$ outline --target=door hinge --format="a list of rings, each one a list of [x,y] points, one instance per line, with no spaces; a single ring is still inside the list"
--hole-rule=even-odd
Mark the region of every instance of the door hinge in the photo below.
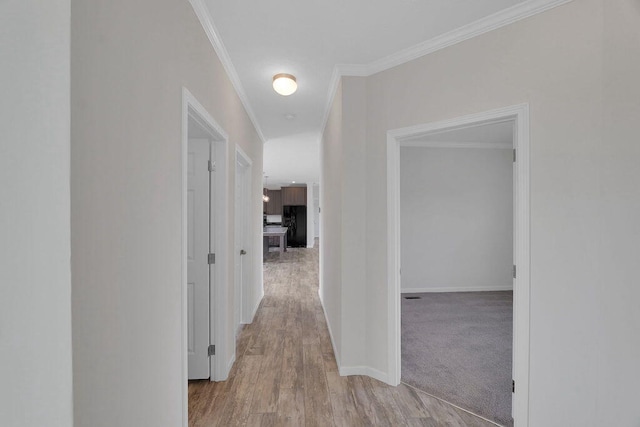
[[[514,280],[516,277],[516,265],[513,265],[513,269],[512,271]]]
[[[513,149],[513,162],[516,162],[516,149]]]
[[[512,380],[512,393],[515,393],[515,380]]]
[[[215,162],[212,162],[210,159],[208,162],[208,171],[210,172],[214,172],[215,170]]]
[[[208,256],[208,264],[215,264],[215,253],[209,253]]]
[[[214,356],[215,354],[215,345],[209,345],[208,348],[208,356]]]

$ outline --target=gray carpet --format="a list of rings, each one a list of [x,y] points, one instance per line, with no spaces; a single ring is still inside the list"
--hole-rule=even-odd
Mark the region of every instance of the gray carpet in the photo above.
[[[512,291],[499,292],[474,292],[402,294],[402,381],[417,388],[505,426],[512,426],[511,410],[512,348]],[[418,295],[422,299],[404,299]]]

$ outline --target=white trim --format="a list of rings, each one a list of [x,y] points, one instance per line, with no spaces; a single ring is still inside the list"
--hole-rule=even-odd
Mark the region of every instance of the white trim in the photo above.
[[[182,397],[182,423],[183,427],[188,427],[188,321],[187,317],[188,307],[187,275],[188,231],[188,209],[187,205],[188,183],[188,106],[184,88],[183,87],[182,100],[182,118],[181,141],[181,284],[181,343],[180,354],[181,352],[182,375],[181,387]]]
[[[529,0],[500,11],[448,32],[425,41],[365,65],[343,65],[342,69],[348,72],[353,71],[358,76],[368,76],[397,66],[450,46],[527,18],[572,1],[574,0]]]
[[[493,142],[489,143],[475,142],[450,142],[444,141],[440,142],[436,141],[406,141],[401,143],[401,147],[439,148],[448,148],[475,149],[506,149],[511,150],[514,146],[510,143],[501,143]]]
[[[235,349],[230,359],[227,364],[226,369],[227,372],[230,372],[236,360],[236,354]]]
[[[255,306],[251,312],[250,318],[251,320],[244,322],[244,320],[242,324],[248,324],[252,323],[259,308],[261,302],[264,296],[264,292],[263,289],[260,296],[257,300]]]
[[[263,133],[243,87],[239,77],[224,45],[211,19],[208,8],[202,0],[189,0],[195,13],[199,20],[206,34],[225,70],[235,90],[243,105],[246,112],[263,144],[267,141]]]
[[[387,374],[383,372],[373,368],[366,366],[353,366],[351,367],[339,367],[339,372],[340,376],[362,375],[371,377],[384,383],[388,383],[388,378]]]
[[[333,333],[332,332],[332,328],[330,323],[329,318],[326,312],[324,301],[319,291],[319,297],[327,325],[327,327],[332,345],[334,356],[340,375],[342,375],[340,366],[341,366],[340,358],[340,354],[336,346]]]
[[[515,381],[518,385],[517,392],[514,396],[513,412],[516,427],[527,427],[529,423],[529,367],[530,285],[530,262],[529,161],[529,104],[521,104],[447,120],[387,131],[387,211],[388,305],[388,368],[388,384],[396,385],[400,382],[401,352],[400,342],[401,330],[400,307],[399,303],[401,286],[400,271],[400,221],[399,178],[400,174],[399,153],[402,140],[432,133],[440,132],[445,129],[451,130],[481,124],[498,122],[510,119],[515,121],[514,132],[514,148],[518,151],[514,171],[515,186],[514,197],[514,261],[517,266],[517,279],[514,279],[514,355],[513,364]]]
[[[235,334],[236,338],[236,339],[242,331],[244,327],[245,324],[243,323],[241,323],[236,326]],[[235,358],[235,353],[234,356]]]
[[[498,291],[509,291],[513,290],[513,285],[506,286],[480,286],[476,287],[468,286],[458,286],[454,287],[440,286],[429,287],[415,288],[411,288],[401,289],[401,294],[418,293],[436,293],[459,292],[475,292]]]
[[[331,78],[329,83],[329,87],[325,104],[324,112],[322,120],[320,130],[321,128],[319,146],[321,147],[324,132],[328,118],[334,99],[336,92],[342,76],[338,66],[335,66],[333,70]]]
[[[387,291],[388,329],[388,379],[390,385],[397,386],[401,379],[401,364],[400,295],[401,284],[400,275],[400,181],[399,177],[400,167],[400,147],[395,137],[391,136],[391,130],[387,134],[387,279],[388,287]]]
[[[331,78],[323,118],[320,129],[324,132],[336,89],[342,76],[352,76],[367,77],[403,64],[461,42],[527,18],[573,1],[574,0],[528,0],[453,30],[397,52],[367,64],[336,64]]]
[[[220,178],[216,180],[216,197],[225,202],[223,206],[228,206],[227,184],[228,180],[226,171],[228,139],[228,135],[209,114],[207,111],[187,89],[183,87],[182,91],[181,170],[181,308],[182,334],[181,338],[182,372],[182,400],[183,426],[188,427],[188,397],[187,310],[187,231],[188,227],[187,218],[188,124],[190,118],[196,121],[209,131],[213,140],[211,149],[216,150],[216,157],[220,160],[218,169]],[[225,354],[226,346],[226,304],[222,304],[228,281],[227,262],[227,217],[226,210],[221,207],[215,213],[216,222],[214,226],[219,234],[216,240],[215,252],[218,259],[214,283],[218,284],[214,289],[211,303],[214,308],[215,316],[209,320],[212,322],[211,329],[219,355]],[[225,363],[222,357],[211,357],[211,379],[216,380],[227,377],[229,370],[229,362]],[[235,359],[235,351],[230,358]]]

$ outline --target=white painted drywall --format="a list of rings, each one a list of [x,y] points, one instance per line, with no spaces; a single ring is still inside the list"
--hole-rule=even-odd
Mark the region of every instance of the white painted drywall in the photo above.
[[[0,211],[0,426],[37,427],[41,426],[66,427],[73,425],[72,394],[70,227],[69,151],[70,103],[69,97],[70,19],[70,0],[33,1],[9,0],[0,3]]]
[[[602,1],[604,9],[603,108],[603,127],[602,138],[596,149],[594,163],[598,177],[597,194],[590,190],[588,197],[597,197],[598,232],[595,237],[591,231],[581,244],[597,245],[598,285],[586,292],[593,292],[596,303],[589,307],[597,321],[595,331],[586,333],[594,340],[590,351],[597,353],[594,372],[596,385],[592,399],[596,402],[594,425],[640,426],[640,408],[638,404],[638,385],[640,381],[640,342],[637,338],[640,325],[638,266],[640,262],[640,138],[640,82],[640,3],[636,0]],[[593,261],[588,257],[585,262]]]
[[[401,283],[403,292],[441,292],[495,290],[512,290],[513,240],[513,166],[511,149],[401,147],[400,151]]]
[[[343,301],[362,301],[367,291],[365,278],[366,260],[366,250],[359,244],[365,239],[366,225],[364,213],[366,209],[366,194],[360,190],[366,184],[366,163],[365,152],[367,143],[365,129],[359,125],[366,117],[366,79],[355,77],[343,78],[342,95],[342,127],[341,136],[343,157],[340,189],[342,225],[341,236],[342,269],[341,273],[342,293]],[[343,343],[342,369],[351,369],[361,366],[360,362],[366,355],[366,314],[367,308],[365,304],[346,304],[342,303],[342,317],[343,325],[349,325],[341,331]],[[349,373],[361,373],[354,370]]]
[[[235,144],[239,145],[256,166],[262,164],[262,144],[192,8],[188,1],[159,0],[152,5],[148,2],[86,0],[71,4],[71,153],[73,313],[74,413],[76,426],[178,426],[182,424],[182,382],[181,313],[181,167],[182,87],[186,87],[229,135],[226,166],[228,180],[227,229],[234,230]],[[253,248],[261,248],[261,167],[254,167],[252,179]],[[234,307],[233,232],[227,235],[227,307]],[[226,353],[219,355],[226,362],[233,360],[235,330],[232,310],[228,310]],[[252,286],[252,298],[257,301],[262,295],[262,284],[257,281]],[[261,277],[261,257],[255,257],[255,278]]]
[[[360,364],[386,372],[388,342],[386,200],[386,131],[528,102],[530,109],[531,179],[530,184],[531,244],[531,289],[529,426],[606,425],[636,426],[640,420],[640,410],[635,402],[639,377],[640,341],[633,339],[640,328],[640,316],[634,304],[640,299],[640,289],[637,285],[638,245],[640,238],[640,179],[638,134],[640,54],[640,7],[636,0],[583,0],[569,3],[366,78],[367,117],[352,125],[366,129],[366,181],[358,188],[351,188],[347,196],[366,193],[365,237],[355,235],[354,245],[365,251],[367,350]],[[348,300],[336,302],[346,308],[363,305],[362,296]],[[340,245],[323,239],[323,253],[332,253]],[[333,201],[325,197],[322,202],[323,212],[334,209]],[[342,79],[342,94],[349,93],[350,79]],[[359,326],[344,321],[341,334]],[[323,226],[334,228],[340,224],[324,221]],[[331,173],[325,161],[323,175]],[[335,230],[324,230],[322,235],[331,235]],[[346,156],[340,160],[348,164],[352,159]],[[361,267],[343,264],[344,269]],[[335,107],[331,114],[343,114]],[[358,283],[342,285],[360,287]]]
[[[337,88],[320,146],[320,162],[321,166],[320,185],[320,204],[323,208],[320,217],[321,225],[319,271],[319,295],[322,303],[333,345],[335,356],[339,367],[341,363],[342,345],[342,319],[341,312],[343,299],[341,295],[342,285],[341,275],[342,267],[342,255],[341,242],[342,236],[341,195],[343,158],[342,147],[342,83]],[[324,242],[333,242],[326,246]]]
[[[367,337],[365,324],[367,307],[363,304],[351,304],[366,295],[365,272],[365,250],[358,244],[364,239],[365,227],[365,194],[356,190],[364,185],[366,161],[364,156],[366,143],[364,128],[358,125],[366,116],[365,80],[361,78],[345,78],[350,82],[349,87],[343,83],[338,87],[321,146],[323,172],[320,187],[320,203],[322,207],[320,247],[321,251],[321,295],[341,374],[360,374],[365,372],[361,362],[365,356]],[[326,247],[322,242],[330,242]]]

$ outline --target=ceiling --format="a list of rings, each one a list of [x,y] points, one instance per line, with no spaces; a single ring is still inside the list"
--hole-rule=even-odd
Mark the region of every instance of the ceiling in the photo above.
[[[372,66],[403,51],[450,33],[475,22],[514,9],[527,3],[544,3],[544,0],[376,0],[312,0],[303,2],[290,0],[259,1],[255,0],[192,0],[195,9],[198,3],[204,4],[216,40],[222,48],[217,49],[251,117],[265,141],[264,172],[275,179],[319,182],[318,145],[334,83],[336,66],[346,69],[376,71]],[[284,72],[297,76],[298,91],[289,97],[277,95],[271,87],[272,75]]]

